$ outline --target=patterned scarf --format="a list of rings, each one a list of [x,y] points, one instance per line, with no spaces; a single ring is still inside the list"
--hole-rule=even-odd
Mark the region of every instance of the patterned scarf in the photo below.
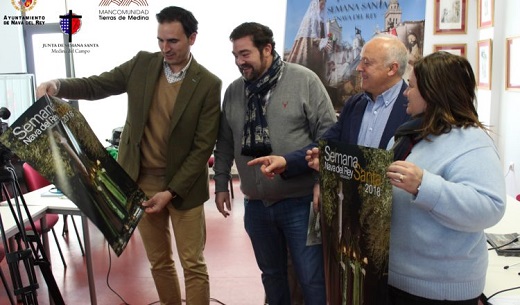
[[[272,151],[267,122],[266,117],[266,107],[267,95],[270,90],[274,89],[281,74],[282,61],[279,55],[275,52],[273,58],[273,62],[269,69],[260,77],[256,80],[251,82],[245,81],[247,101],[247,107],[245,117],[244,133],[242,143],[242,155],[256,157],[269,155]]]
[[[422,126],[423,122],[422,116],[413,119],[403,124],[396,130],[395,135],[395,143],[393,147],[394,155],[394,160],[405,160],[410,153],[412,149],[415,144],[422,140],[420,134],[420,130]]]

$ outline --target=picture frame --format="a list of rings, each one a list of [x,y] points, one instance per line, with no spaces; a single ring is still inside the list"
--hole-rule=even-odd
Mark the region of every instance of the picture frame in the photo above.
[[[477,18],[478,22],[478,28],[484,28],[493,27],[494,25],[494,0],[478,0],[478,8],[477,10],[478,14]]]
[[[478,88],[490,90],[491,89],[492,53],[492,39],[487,39],[485,40],[479,40],[477,43],[477,80]]]
[[[435,44],[433,47],[433,52],[441,51],[445,51],[458,56],[466,57],[467,51],[467,44],[463,43],[456,43],[454,44]]]
[[[514,37],[506,38],[506,90],[520,91],[520,71],[517,69],[512,68],[520,66],[520,36]]]
[[[467,16],[468,0],[434,0],[434,34],[465,34],[467,30]]]

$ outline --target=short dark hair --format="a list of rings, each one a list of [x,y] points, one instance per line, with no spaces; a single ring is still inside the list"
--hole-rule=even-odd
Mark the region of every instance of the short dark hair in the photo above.
[[[191,12],[180,7],[174,6],[170,6],[161,10],[156,16],[157,20],[160,24],[172,22],[177,21],[181,23],[183,27],[185,33],[188,38],[192,33],[197,33],[198,27],[198,22],[194,16]]]
[[[272,48],[271,52],[273,55],[275,48],[275,42],[273,38],[273,34],[272,30],[268,27],[264,25],[258,23],[252,22],[245,22],[235,28],[230,35],[230,40],[233,41],[250,35],[254,44],[258,50],[262,50],[267,44],[271,44]]]

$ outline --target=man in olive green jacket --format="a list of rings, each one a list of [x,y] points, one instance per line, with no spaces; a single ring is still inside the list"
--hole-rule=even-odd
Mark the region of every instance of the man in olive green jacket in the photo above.
[[[209,304],[209,278],[203,254],[206,235],[203,203],[209,199],[209,183],[207,162],[213,150],[217,136],[220,113],[221,80],[195,61],[190,51],[197,34],[197,21],[190,12],[178,7],[167,7],[156,16],[159,23],[157,35],[161,53],[139,52],[135,57],[110,71],[92,77],[53,80],[41,84],[38,88],[37,96],[46,94],[75,99],[95,100],[123,93],[128,93],[128,113],[119,144],[118,162],[137,183],[150,199],[144,203],[146,213],[138,226],[148,257],[161,304],[181,304],[181,295],[175,264],[173,260],[169,224],[171,219],[180,262],[184,270],[187,303],[197,305]]]

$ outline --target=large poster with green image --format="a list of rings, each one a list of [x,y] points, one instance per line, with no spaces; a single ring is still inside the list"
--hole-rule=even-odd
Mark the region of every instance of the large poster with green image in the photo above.
[[[0,142],[13,152],[22,160],[29,163],[68,197],[96,226],[102,233],[116,254],[121,255],[144,212],[140,204],[147,198],[144,193],[101,144],[80,112],[68,103],[58,98],[44,96],[37,101],[18,118],[0,137]]]
[[[320,177],[322,229],[328,304],[349,305],[378,305],[387,304],[387,278],[392,196],[392,187],[386,176],[386,171],[393,159],[392,151],[347,144],[330,140],[320,142]]]

